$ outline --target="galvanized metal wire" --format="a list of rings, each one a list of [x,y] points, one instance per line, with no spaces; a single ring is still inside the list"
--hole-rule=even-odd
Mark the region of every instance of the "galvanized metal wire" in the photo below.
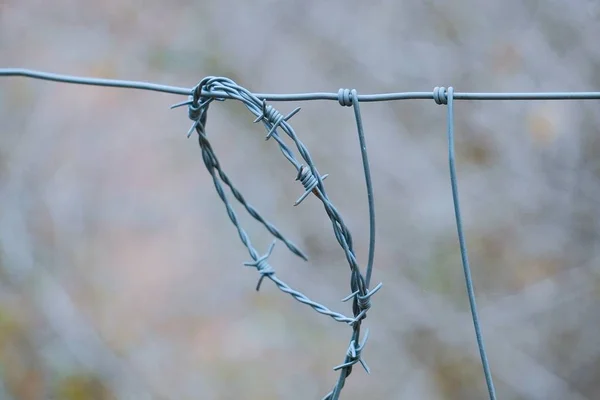
[[[475,334],[490,399],[495,400],[496,394],[476,304],[476,299],[461,216],[457,175],[455,166],[454,131],[454,100],[579,100],[600,99],[600,92],[502,93],[456,93],[452,87],[435,87],[433,91],[373,94],[359,94],[353,89],[341,89],[336,93],[267,94],[251,92],[228,78],[208,76],[192,88],[185,88],[142,82],[79,77],[15,68],[0,69],[0,76],[26,77],[66,83],[146,90],[189,96],[186,100],[171,107],[187,106],[192,125],[188,133],[188,137],[195,131],[198,135],[198,140],[205,166],[212,178],[216,191],[252,260],[243,264],[256,269],[260,275],[256,288],[257,292],[265,278],[273,282],[280,290],[319,313],[349,325],[353,329],[344,361],[333,369],[341,371],[334,388],[322,399],[337,400],[354,365],[359,364],[369,373],[369,369],[362,356],[369,334],[367,329],[361,339],[361,326],[371,306],[371,297],[382,288],[382,282],[369,290],[374,262],[375,248],[375,215],[374,198],[367,149],[359,103],[415,99],[429,99],[440,105],[446,105],[449,172],[460,253]],[[236,188],[222,167],[208,139],[207,126],[208,109],[212,101],[240,100],[256,118],[255,123],[261,122],[267,131],[266,140],[273,139],[284,156],[297,170],[296,180],[302,184],[304,191],[293,206],[299,205],[311,193],[321,202],[332,224],[333,232],[350,266],[350,295],[341,301],[352,301],[352,317],[343,315],[309,298],[280,279],[268,261],[278,239],[293,253],[307,261],[307,256],[271,223],[264,219]],[[284,116],[267,101],[309,101],[313,100],[335,100],[342,106],[353,107],[361,153],[369,210],[369,251],[364,275],[359,265],[353,246],[352,236],[341,215],[327,195],[324,184],[327,174],[320,174],[307,149],[290,124],[290,119],[299,112],[299,108]],[[248,235],[241,225],[231,202],[225,192],[225,187],[253,218],[265,227],[276,238],[262,256],[253,246]],[[282,133],[294,142],[299,159],[283,139]]]

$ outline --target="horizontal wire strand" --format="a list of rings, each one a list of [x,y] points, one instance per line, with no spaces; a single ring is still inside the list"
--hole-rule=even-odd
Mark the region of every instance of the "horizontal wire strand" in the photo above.
[[[23,77],[57,82],[106,87],[111,87],[153,91],[181,95],[190,95],[193,88],[188,88],[137,81],[95,78],[59,74],[19,68],[0,68],[0,77]],[[506,93],[464,92],[454,92],[453,100],[600,100],[600,91],[596,92],[522,92]],[[259,99],[270,101],[287,102],[322,100],[339,101],[338,93],[317,92],[309,93],[279,94],[253,93]],[[433,92],[396,92],[398,93],[360,94],[356,97],[359,102],[380,102],[400,100],[430,100],[434,98]],[[216,91],[208,92],[202,91],[202,97],[232,98],[231,94]]]

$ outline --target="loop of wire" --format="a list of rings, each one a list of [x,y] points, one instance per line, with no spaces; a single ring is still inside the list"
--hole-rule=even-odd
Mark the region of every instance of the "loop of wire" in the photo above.
[[[295,109],[285,116],[276,109],[230,79],[221,77],[206,77],[195,86],[188,100],[172,107],[188,105],[188,116],[193,122],[190,132],[196,129],[205,165],[212,177],[217,193],[225,205],[229,217],[236,228],[242,242],[249,251],[252,261],[243,264],[255,268],[261,274],[255,290],[259,290],[264,279],[269,279],[282,291],[289,294],[298,301],[309,306],[319,313],[329,316],[335,320],[349,324],[353,331],[346,360],[334,370],[341,370],[339,379],[329,399],[337,400],[346,378],[351,374],[353,364],[360,363],[367,371],[370,371],[360,356],[368,336],[357,346],[362,321],[371,307],[371,298],[382,286],[381,282],[375,289],[368,291],[368,285],[373,264],[375,237],[374,232],[374,212],[372,188],[361,117],[355,90],[340,90],[340,104],[354,108],[362,153],[368,195],[371,232],[367,268],[367,279],[362,275],[352,246],[352,237],[339,212],[327,197],[323,182],[329,175],[320,175],[306,147],[300,140],[289,123],[290,119],[299,112],[300,108]],[[297,169],[296,180],[302,184],[306,192],[294,203],[295,207],[303,201],[312,193],[321,201],[332,223],[333,230],[350,266],[352,295],[348,296],[345,301],[352,299],[353,318],[347,317],[328,308],[310,299],[303,294],[291,288],[277,277],[274,269],[267,260],[271,256],[276,240],[271,244],[265,254],[261,256],[254,248],[245,230],[241,227],[236,214],[224,192],[221,182],[228,186],[236,198],[254,218],[263,224],[278,239],[284,242],[292,252],[306,259],[304,254],[280,234],[274,226],[266,221],[249,205],[235,188],[221,167],[206,135],[206,122],[209,105],[214,100],[223,100],[227,98],[234,99],[242,102],[255,117],[254,123],[262,122],[268,132],[266,139],[273,139],[278,145],[283,155]],[[291,148],[286,144],[281,136],[280,131],[293,141],[303,161],[298,161]],[[210,93],[225,93],[227,97],[214,96]]]

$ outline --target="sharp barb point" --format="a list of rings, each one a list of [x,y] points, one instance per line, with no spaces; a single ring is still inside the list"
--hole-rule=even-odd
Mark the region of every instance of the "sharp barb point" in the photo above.
[[[193,100],[187,100],[182,102],[174,104],[175,105],[170,106],[170,109],[174,109],[180,107],[188,105],[191,105],[193,102]]]
[[[187,138],[189,138],[192,134],[195,128],[198,126],[199,122],[200,121],[195,121],[192,125],[191,127],[187,133]]]
[[[295,115],[301,110],[301,107],[298,107],[295,109],[287,115],[284,119],[286,121],[287,121],[293,117]]]

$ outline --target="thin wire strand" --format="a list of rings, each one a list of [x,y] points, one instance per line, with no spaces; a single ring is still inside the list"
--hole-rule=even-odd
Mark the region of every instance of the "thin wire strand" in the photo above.
[[[466,285],[476,337],[486,382],[488,389],[490,400],[496,400],[496,394],[490,369],[485,348],[477,310],[474,290],[469,263],[466,243],[463,230],[462,217],[461,218],[457,178],[455,163],[454,132],[453,93],[453,88],[449,87],[446,92],[447,100],[447,126],[448,148],[450,177],[455,215],[458,236],[461,256]]]
[[[46,72],[17,68],[5,68],[0,70],[0,76],[24,77],[50,81],[83,85],[136,89],[183,95],[189,95],[192,89],[157,84],[145,82],[107,79],[83,77],[50,73]]]
[[[154,91],[182,95],[189,95],[192,89],[188,88],[164,85],[145,82],[94,78],[57,74],[21,68],[0,68],[0,76],[24,77],[58,82],[97,86],[124,88]],[[454,100],[600,100],[600,91],[595,92],[552,92],[492,93],[477,92],[471,93],[454,93]],[[319,100],[325,100],[338,101],[338,93],[318,92],[310,93],[278,94],[253,93],[258,99],[270,101],[293,102]],[[380,102],[411,99],[416,100],[432,100],[434,96],[432,92],[399,92],[395,93],[365,94],[356,96],[359,102]],[[203,91],[201,96],[230,99],[235,97],[230,93],[215,91]]]
[[[373,268],[375,248],[376,234],[375,235],[376,227],[375,210],[373,188],[365,137],[358,99],[357,91],[353,89],[351,93],[352,95],[352,101],[356,122],[360,146],[367,191],[369,214],[369,224],[370,230],[369,243],[368,258],[366,270],[365,285],[367,290],[369,287]]]

